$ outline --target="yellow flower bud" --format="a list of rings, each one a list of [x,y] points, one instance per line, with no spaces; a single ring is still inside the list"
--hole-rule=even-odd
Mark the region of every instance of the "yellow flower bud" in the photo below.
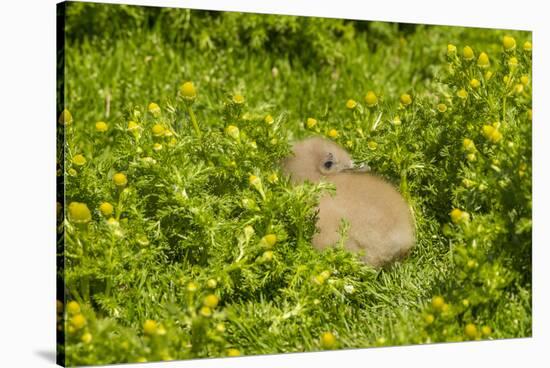
[[[74,316],[70,319],[70,320],[71,325],[73,326],[75,330],[79,330],[83,328],[86,324],[86,320],[84,316],[82,314],[78,314]]]
[[[479,56],[477,62],[478,67],[482,68],[486,68],[489,67],[490,64],[488,55],[484,52],[482,52]]]
[[[205,317],[209,317],[212,316],[212,309],[210,307],[204,306],[200,309],[199,313],[203,316]]]
[[[235,104],[240,105],[244,103],[245,101],[245,100],[244,96],[240,95],[241,94],[237,94],[233,96],[232,100]]]
[[[441,311],[445,303],[443,297],[439,296],[434,296],[432,299],[432,303],[431,303],[433,308],[438,311]]]
[[[321,334],[320,340],[320,344],[323,349],[330,349],[335,347],[336,345],[336,337],[330,332],[325,332]]]
[[[486,337],[490,335],[492,332],[492,331],[491,327],[487,326],[483,326],[481,330],[482,335]]]
[[[267,234],[261,239],[261,243],[265,246],[269,248],[271,248],[276,244],[277,240],[277,236],[274,234]]]
[[[104,202],[100,204],[99,209],[102,214],[103,215],[107,217],[113,214],[114,210],[114,208],[112,204],[108,202]]]
[[[73,123],[73,119],[72,115],[69,110],[65,109],[64,109],[60,115],[58,120],[59,124],[67,126],[72,124]]]
[[[446,112],[447,110],[447,106],[445,104],[441,103],[437,105],[438,111],[442,113]]]
[[[470,323],[465,326],[464,331],[465,335],[470,339],[474,339],[477,337],[478,333],[477,328],[474,324]]]
[[[476,149],[475,145],[473,141],[473,140],[466,138],[463,141],[463,146],[464,150],[468,151],[469,152],[474,152]]]
[[[206,296],[204,300],[203,301],[203,305],[205,306],[213,309],[216,308],[219,302],[219,298],[214,294],[209,294],[211,295]]]
[[[460,98],[462,99],[466,99],[468,95],[467,91],[464,89],[459,89],[461,90],[457,91],[456,95]]]
[[[72,160],[72,163],[77,166],[82,166],[86,164],[86,159],[83,155],[79,154],[78,154],[74,156]]]
[[[523,45],[523,50],[528,52],[532,51],[532,43],[528,41],[526,41]]]
[[[346,108],[350,109],[351,110],[355,109],[357,105],[357,102],[355,100],[351,99],[349,99],[346,103]]]
[[[308,118],[306,122],[306,125],[308,129],[311,129],[317,125],[317,120],[313,118]]]
[[[267,115],[264,119],[264,122],[269,125],[273,124],[274,120],[272,116],[271,115]]]
[[[161,114],[161,110],[158,104],[151,102],[148,106],[148,110],[153,116],[157,117]]]
[[[159,124],[155,124],[152,128],[152,132],[155,137],[160,137],[164,135],[165,133],[165,129],[163,125]]]
[[[493,143],[496,143],[502,139],[502,135],[498,130],[498,129],[491,125],[484,125],[482,129],[483,134],[487,139]]]
[[[412,103],[412,99],[410,95],[408,94],[402,94],[400,97],[400,102],[405,106],[407,106],[411,104]]]
[[[447,47],[447,55],[450,57],[455,56],[457,51],[457,50],[456,46],[452,44],[448,44]]]
[[[91,221],[91,213],[89,209],[85,203],[71,202],[68,208],[69,219],[73,222],[79,224],[85,224]]]
[[[513,69],[518,66],[518,59],[515,57],[511,57],[508,61],[508,66],[512,69]]]
[[[114,183],[117,187],[122,188],[126,186],[128,181],[126,175],[123,173],[115,173],[112,178]]]
[[[232,138],[236,140],[239,140],[240,138],[240,133],[239,128],[233,125],[229,125],[226,129],[226,134]]]
[[[516,42],[514,38],[510,36],[504,36],[503,39],[503,46],[506,51],[510,51],[515,49],[516,47]]]
[[[72,301],[67,304],[67,310],[69,314],[74,315],[79,314],[81,311],[80,305],[76,301]]]
[[[196,91],[194,86],[192,82],[186,82],[181,85],[179,93],[184,99],[191,102],[195,100],[196,96]]]
[[[372,91],[368,91],[364,99],[368,107],[372,107],[376,106],[378,102],[378,98],[374,92]]]
[[[476,89],[480,87],[480,81],[477,79],[472,79],[470,82],[470,86],[471,88]]]
[[[152,336],[150,335],[155,335],[157,332],[158,327],[157,323],[153,320],[149,320],[149,319],[145,321],[143,326],[144,332],[147,335]]]
[[[328,131],[328,136],[331,138],[337,138],[339,135],[338,131],[334,129],[332,129]]]
[[[529,82],[529,76],[527,75],[523,75],[520,79],[521,83],[526,86]]]
[[[463,49],[463,55],[464,59],[469,60],[473,60],[474,58],[474,53],[473,49],[469,46],[465,46]]]
[[[226,350],[226,355],[230,357],[236,357],[241,355],[240,351],[239,350],[234,348],[231,348]]]
[[[108,130],[108,126],[105,122],[101,121],[97,122],[96,122],[95,126],[95,130],[100,133],[103,133],[107,131]]]
[[[81,341],[86,344],[88,344],[92,341],[92,337],[91,333],[87,332],[81,336]]]
[[[469,221],[469,214],[466,212],[456,208],[450,212],[450,216],[453,223],[458,224],[463,223]]]

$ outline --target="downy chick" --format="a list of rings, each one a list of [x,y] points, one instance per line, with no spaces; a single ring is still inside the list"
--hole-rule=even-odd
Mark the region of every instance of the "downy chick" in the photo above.
[[[293,144],[293,155],[283,161],[283,171],[290,176],[293,183],[297,184],[306,181],[316,182],[325,181],[335,184],[336,192],[334,196],[327,194],[320,199],[317,224],[318,231],[313,238],[314,247],[321,249],[338,243],[340,236],[338,231],[343,218],[350,224],[345,243],[346,249],[356,252],[363,252],[362,260],[375,267],[384,265],[407,254],[415,242],[414,225],[410,209],[407,203],[393,186],[377,176],[358,172],[366,170],[355,166],[349,154],[335,143],[319,137],[313,137]]]

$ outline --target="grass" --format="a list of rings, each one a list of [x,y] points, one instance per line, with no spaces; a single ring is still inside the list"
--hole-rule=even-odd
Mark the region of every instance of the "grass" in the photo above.
[[[252,15],[71,3],[66,8],[65,78],[59,110],[68,109],[73,121],[58,126],[67,140],[59,142],[60,174],[64,179],[65,196],[60,199],[58,254],[65,264],[59,275],[66,283],[59,295],[60,358],[70,365],[165,360],[531,336],[531,57],[522,47],[532,36],[527,32]],[[339,246],[319,253],[311,247],[317,196],[329,189],[326,184],[292,187],[276,164],[288,154],[291,140],[314,134],[328,135],[332,129],[335,140],[399,188],[413,208],[417,224],[417,244],[409,258],[384,269],[371,269]],[[192,80],[197,94],[192,104],[181,97],[180,86]],[[489,68],[478,67],[476,60],[482,50],[490,56]],[[515,37],[516,49],[504,51],[503,35]],[[461,49],[468,44],[475,50],[474,61],[465,60]],[[369,90],[377,95],[377,104],[370,108],[364,98]],[[113,214],[99,211],[102,202],[112,203]],[[113,182],[114,173],[124,173],[127,184]],[[96,131],[97,121],[107,122],[107,132]],[[403,93],[411,95],[411,104],[399,102]],[[359,103],[353,110],[345,107],[349,98]],[[457,45],[457,53],[447,53],[447,44]],[[313,127],[306,126],[308,117],[317,120]],[[480,87],[471,87],[471,79],[479,79]],[[229,125],[239,128],[229,135]],[[456,95],[463,88],[467,98]],[[509,64],[515,56],[519,66]]]

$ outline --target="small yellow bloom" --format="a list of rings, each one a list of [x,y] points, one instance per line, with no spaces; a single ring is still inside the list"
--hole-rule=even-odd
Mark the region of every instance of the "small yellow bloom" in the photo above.
[[[157,332],[158,326],[156,321],[152,320],[149,319],[145,321],[143,326],[144,332],[145,334],[150,336],[156,334]]]
[[[480,82],[479,80],[474,78],[470,82],[470,87],[474,89],[476,89],[480,87]]]
[[[211,295],[206,296],[204,300],[203,301],[203,305],[205,306],[213,309],[216,308],[219,302],[219,298],[214,294],[209,294]]]
[[[78,154],[74,156],[72,160],[72,163],[77,166],[82,166],[86,164],[86,159],[83,155],[79,154]]]
[[[514,68],[518,66],[518,59],[515,57],[511,57],[508,61],[508,66],[513,69]]]
[[[306,125],[308,129],[311,129],[317,125],[317,120],[313,118],[308,118],[306,122]]]
[[[261,259],[264,262],[271,262],[273,258],[274,252],[270,250],[263,252]]]
[[[239,140],[240,138],[240,133],[239,128],[233,125],[229,125],[226,129],[226,134],[232,138],[236,140]]]
[[[366,103],[368,107],[373,107],[377,105],[378,103],[378,98],[374,92],[369,90],[364,98]]]
[[[517,94],[521,94],[524,90],[524,85],[522,84],[516,84],[514,88],[514,92]]]
[[[348,100],[347,100],[346,104],[346,108],[350,109],[351,110],[355,109],[357,105],[357,102],[355,100],[351,99],[350,99]]]
[[[112,178],[114,183],[117,187],[122,188],[126,186],[128,182],[125,174],[118,172],[120,173],[115,173]]]
[[[523,75],[520,79],[521,83],[526,86],[529,82],[529,76],[527,75]]]
[[[212,316],[212,310],[211,308],[207,306],[203,306],[199,311],[200,314],[205,317],[209,317]]]
[[[439,296],[434,296],[432,299],[432,306],[435,310],[440,311],[442,310],[445,303],[443,297]]]
[[[465,46],[463,49],[463,55],[464,59],[469,60],[473,60],[474,58],[474,53],[473,49],[469,46]]]
[[[328,131],[328,136],[331,138],[337,138],[339,135],[338,131],[334,129],[332,129]]]
[[[489,67],[490,63],[488,55],[484,52],[482,52],[479,56],[477,62],[478,67],[482,68],[486,68]]]
[[[333,333],[329,332],[325,332],[321,334],[320,340],[320,344],[323,349],[330,349],[335,347],[336,345],[336,338]]]
[[[487,71],[486,71],[484,76],[486,80],[488,80],[493,76],[493,72],[489,70]]]
[[[196,91],[194,86],[192,82],[189,81],[182,84],[179,92],[182,97],[186,100],[191,102],[195,100],[196,96]]]
[[[86,320],[84,316],[82,314],[78,314],[74,316],[70,319],[70,320],[71,325],[73,326],[75,330],[79,330],[83,328],[86,324]]]
[[[164,135],[165,133],[165,128],[163,125],[159,124],[155,124],[152,128],[152,132],[155,137],[160,137]]]
[[[88,223],[91,219],[91,213],[89,209],[85,203],[71,202],[68,208],[69,215],[69,219],[73,222],[79,224],[83,224]]]
[[[217,285],[217,281],[214,279],[209,279],[207,282],[207,287],[211,289],[217,288],[216,287]]]
[[[192,292],[194,292],[198,290],[198,285],[194,282],[192,281],[187,284],[187,291]]]
[[[276,234],[266,234],[261,240],[261,244],[269,248],[271,248],[275,245],[277,241],[277,237]]]
[[[437,105],[438,111],[442,113],[446,112],[447,110],[447,106],[443,103],[441,103]]]
[[[271,115],[267,115],[266,117],[265,115],[264,122],[269,125],[273,124],[274,120],[272,116]]]
[[[73,123],[73,119],[72,115],[69,110],[65,109],[64,109],[60,115],[58,120],[59,124],[67,126],[72,124]]]
[[[67,304],[67,310],[69,314],[74,315],[78,314],[82,311],[81,310],[79,303],[73,300]]]
[[[465,335],[470,339],[474,339],[477,337],[478,333],[477,328],[474,324],[470,323],[465,326],[464,331]]]
[[[226,328],[225,330],[225,325],[222,323],[218,323],[215,328],[216,328],[217,331],[221,333],[225,332]]]
[[[457,51],[457,50],[456,46],[452,44],[448,44],[447,47],[447,55],[450,57],[455,56]]]
[[[108,202],[104,202],[100,204],[99,209],[102,214],[103,215],[107,217],[113,214],[114,210],[114,208],[112,204]]]
[[[139,129],[139,125],[134,121],[129,121],[128,124],[127,129],[130,131],[137,131]]]
[[[226,350],[226,355],[230,357],[236,357],[241,355],[241,353],[238,349],[232,348]]]
[[[483,335],[484,336],[489,336],[492,332],[492,331],[491,327],[487,326],[483,326],[481,330],[481,332]]]
[[[532,51],[532,43],[528,41],[526,41],[523,45],[523,50],[528,52]]]
[[[515,49],[516,47],[516,42],[514,38],[510,36],[504,36],[503,39],[503,46],[506,51],[510,51]]]
[[[410,95],[408,94],[402,94],[400,97],[400,102],[405,106],[407,106],[411,104],[412,103],[412,99]]]
[[[470,217],[468,213],[459,209],[455,208],[450,212],[450,216],[453,223],[458,224],[468,222]]]
[[[101,121],[97,122],[96,122],[95,126],[95,130],[98,132],[103,133],[107,131],[108,130],[108,126],[105,122]]]
[[[457,91],[457,94],[456,94],[459,98],[463,99],[466,99],[468,95],[467,91],[464,89],[460,89],[461,90]]]
[[[240,105],[244,103],[245,101],[245,100],[244,96],[240,95],[241,94],[237,94],[233,96],[232,100],[235,104]]]
[[[267,180],[272,184],[276,183],[277,181],[278,183],[278,177],[276,173],[273,173],[269,175]]]
[[[466,138],[463,141],[463,149],[469,152],[473,152],[477,149],[476,148],[474,141],[470,139]]]
[[[81,336],[81,341],[86,344],[88,344],[92,341],[92,337],[91,333],[87,332]]]
[[[487,139],[493,143],[497,143],[498,142],[502,139],[502,135],[498,130],[498,129],[491,125],[484,125],[482,129],[483,134]]]
[[[376,150],[378,145],[378,143],[374,141],[370,141],[367,143],[367,147],[371,150]]]
[[[424,321],[429,325],[433,323],[435,319],[435,318],[433,314],[428,314],[424,316]]]
[[[471,162],[476,161],[476,157],[475,153],[470,153],[466,155],[466,159]]]
[[[163,149],[163,145],[159,143],[154,143],[153,146],[153,150],[156,152],[158,152],[162,150]]]
[[[153,116],[157,117],[161,114],[161,110],[158,104],[151,102],[148,106],[148,110]]]

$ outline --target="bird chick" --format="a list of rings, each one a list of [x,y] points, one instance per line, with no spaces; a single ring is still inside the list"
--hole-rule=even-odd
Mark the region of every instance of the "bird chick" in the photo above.
[[[334,245],[340,241],[339,227],[343,219],[350,224],[345,242],[345,249],[362,253],[362,260],[368,264],[377,267],[387,264],[407,254],[415,243],[414,225],[411,212],[407,203],[393,186],[375,175],[360,172],[365,170],[354,165],[349,153],[335,143],[319,137],[313,137],[293,144],[293,154],[283,161],[283,171],[290,176],[292,182],[298,184],[307,181],[314,182],[325,181],[333,183],[336,188],[336,195],[323,195],[319,201],[317,231],[312,240],[314,247],[321,249]]]

